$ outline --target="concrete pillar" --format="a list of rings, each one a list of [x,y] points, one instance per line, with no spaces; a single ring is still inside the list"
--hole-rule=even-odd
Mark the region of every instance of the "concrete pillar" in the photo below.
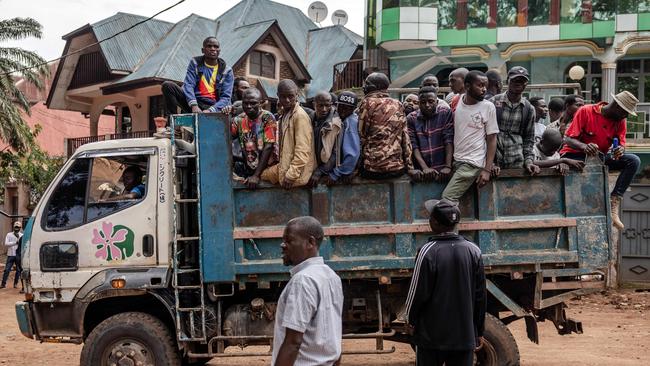
[[[91,109],[90,118],[90,136],[97,136],[98,134],[98,129],[99,119],[101,115],[103,109],[103,105],[101,108],[96,108],[96,106],[92,106],[94,107]]]
[[[601,63],[602,75],[602,88],[601,97],[602,101],[610,102],[612,99],[611,94],[616,92],[616,62],[610,63]]]

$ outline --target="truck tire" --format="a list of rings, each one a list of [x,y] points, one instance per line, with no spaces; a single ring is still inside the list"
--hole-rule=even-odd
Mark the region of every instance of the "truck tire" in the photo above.
[[[496,317],[488,313],[486,315],[484,336],[485,342],[483,348],[476,353],[476,364],[483,366],[520,366],[520,358],[517,344],[513,336],[507,327]]]
[[[111,316],[94,328],[86,339],[80,357],[80,366],[107,366],[121,364],[131,364],[145,366],[180,366],[181,362],[175,342],[169,329],[157,318],[149,314],[138,312],[128,312]]]

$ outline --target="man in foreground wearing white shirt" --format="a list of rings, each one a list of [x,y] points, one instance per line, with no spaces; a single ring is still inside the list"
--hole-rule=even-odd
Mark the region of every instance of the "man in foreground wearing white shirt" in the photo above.
[[[7,259],[0,288],[5,288],[6,286],[7,279],[11,270],[15,266],[16,270],[15,271],[14,283],[13,287],[16,288],[20,275],[20,267],[16,253],[19,245],[19,240],[23,235],[21,231],[22,225],[20,221],[16,221],[13,226],[13,232],[7,233],[4,244],[7,248]]]

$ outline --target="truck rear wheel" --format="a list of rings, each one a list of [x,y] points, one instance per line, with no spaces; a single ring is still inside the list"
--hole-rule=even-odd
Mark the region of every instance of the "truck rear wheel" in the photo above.
[[[521,363],[517,344],[513,336],[507,327],[496,317],[488,313],[486,315],[484,336],[485,342],[483,347],[480,351],[476,353],[476,364],[483,366],[517,366]]]
[[[102,366],[123,365],[146,366],[180,366],[180,360],[175,342],[168,328],[157,318],[149,314],[138,312],[128,312],[109,317],[94,328],[85,341],[81,354],[80,361],[80,366]]]

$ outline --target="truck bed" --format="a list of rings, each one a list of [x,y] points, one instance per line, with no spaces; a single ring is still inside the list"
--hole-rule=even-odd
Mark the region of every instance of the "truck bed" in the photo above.
[[[282,265],[280,247],[283,228],[287,221],[295,216],[312,215],[322,222],[326,235],[320,251],[326,262],[344,278],[409,277],[417,249],[429,240],[428,216],[422,204],[428,199],[440,197],[445,184],[412,182],[405,178],[382,181],[356,179],[350,184],[328,187],[284,189],[266,184],[255,190],[250,190],[232,181],[228,122],[220,115],[200,115],[196,132],[198,146],[199,172],[198,177],[201,199],[201,265],[205,282],[257,282],[259,286],[288,277],[288,268]],[[517,270],[536,272],[543,270],[556,275],[575,275],[591,273],[606,273],[610,256],[610,227],[607,172],[601,165],[589,165],[581,172],[573,172],[564,178],[553,169],[544,169],[539,176],[530,177],[521,170],[504,170],[500,177],[478,191],[474,186],[461,200],[461,233],[481,247],[487,272],[494,273]]]

